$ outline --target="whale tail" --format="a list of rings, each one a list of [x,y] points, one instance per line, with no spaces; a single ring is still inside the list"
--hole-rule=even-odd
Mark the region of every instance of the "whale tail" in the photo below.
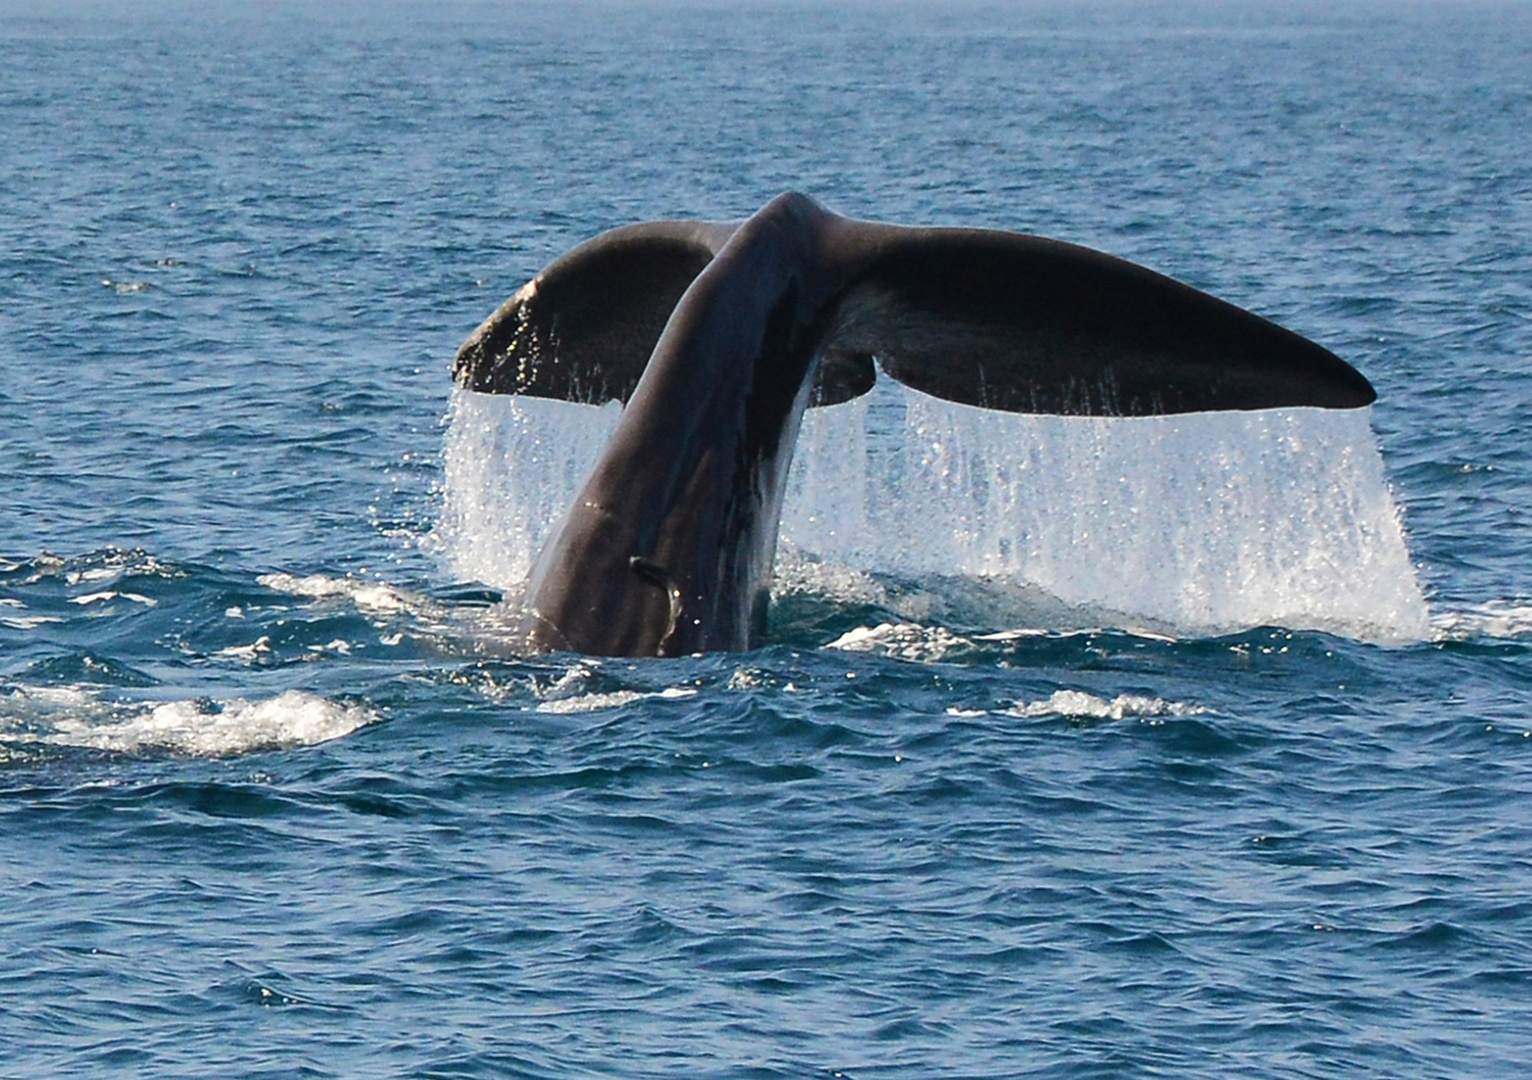
[[[482,325],[457,354],[456,377],[468,389],[588,402],[624,401],[623,414],[576,498],[535,561],[524,594],[531,646],[612,655],[668,655],[749,648],[762,640],[783,494],[803,411],[855,397],[873,387],[877,369],[917,390],[961,403],[1016,412],[1132,416],[1198,411],[1302,406],[1345,408],[1367,405],[1376,395],[1363,377],[1331,352],[1268,321],[1144,268],[1088,249],[1036,237],[974,230],[904,228],[843,219],[790,192],[738,225],[667,222],[621,228],[581,245],[540,273]]]
[[[599,405],[614,399],[626,402],[649,360],[661,332],[684,293],[734,231],[733,225],[670,221],[624,226],[581,244],[549,265],[488,317],[458,349],[453,372],[459,385],[479,392],[544,397]]]
[[[908,228],[830,217],[823,245],[841,280],[827,297],[810,406],[840,403],[872,388],[876,368],[912,388],[947,400],[1017,413],[1125,416],[1286,407],[1356,408],[1370,404],[1377,395],[1366,378],[1332,352],[1274,323],[1142,266],[1086,248],[1040,237],[988,230]],[[595,404],[630,398],[670,317],[690,286],[737,229],[737,224],[657,222],[617,228],[579,246],[547,267],[484,322],[458,350],[454,372],[459,385],[482,392],[538,396]]]

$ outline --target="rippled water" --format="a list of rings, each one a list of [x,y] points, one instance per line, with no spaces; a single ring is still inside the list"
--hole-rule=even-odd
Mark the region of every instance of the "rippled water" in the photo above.
[[[146,3],[0,7],[0,889],[0,1075],[329,1076],[1516,1076],[1523,1070],[1532,976],[1531,457],[1525,368],[1532,353],[1532,15],[1515,4],[611,6],[344,5],[329,9]],[[1142,422],[980,417],[893,391],[805,425],[767,649],[662,662],[512,655],[498,603],[598,433],[589,417],[539,415],[535,454],[511,402],[451,398],[448,362],[461,337],[543,263],[601,228],[659,216],[738,218],[790,187],[855,217],[1039,231],[1132,258],[1293,326],[1351,360],[1381,393],[1365,417],[1284,413]]]

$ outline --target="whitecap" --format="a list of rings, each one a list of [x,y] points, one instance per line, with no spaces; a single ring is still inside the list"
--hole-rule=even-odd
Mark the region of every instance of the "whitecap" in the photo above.
[[[72,598],[70,602],[79,605],[86,605],[102,602],[106,602],[119,598],[125,599],[150,607],[157,606],[158,600],[136,593],[113,591],[107,591],[91,593]]]
[[[379,719],[377,714],[362,706],[333,701],[301,690],[290,690],[266,700],[233,699],[228,701],[194,700],[125,703],[113,701],[81,688],[19,687],[0,699],[0,741],[36,743],[126,753],[158,750],[201,757],[221,757],[268,749],[310,746],[344,736]]]
[[[97,582],[114,580],[123,574],[125,568],[121,565],[111,565],[66,572],[65,580],[68,585],[75,585],[85,582]]]
[[[232,646],[216,651],[213,655],[219,657],[242,660],[247,662],[255,660],[258,656],[271,652],[270,638],[263,635],[250,645]]]
[[[57,706],[70,708],[83,706],[96,700],[95,696],[91,692],[79,687],[27,686],[10,687],[6,697],[0,697],[0,702],[15,703],[34,703],[47,707]]]
[[[824,648],[855,652],[877,652],[895,658],[919,661],[940,661],[955,649],[973,644],[969,639],[941,627],[930,627],[912,623],[883,623],[875,627],[859,627],[846,632]]]
[[[1003,714],[1026,718],[1037,718],[1049,716],[1120,720],[1132,717],[1176,717],[1199,714],[1205,711],[1202,707],[1143,695],[1121,694],[1109,700],[1084,691],[1061,688],[1045,699],[1029,702],[1016,702],[1010,708],[1003,710]]]
[[[411,598],[405,592],[385,583],[317,575],[301,577],[285,573],[269,573],[257,578],[259,584],[276,592],[312,598],[325,598],[340,597],[348,598],[362,611],[377,614],[391,614],[409,610]]]
[[[0,616],[0,624],[12,629],[27,630],[35,629],[42,625],[53,623],[60,623],[64,621],[61,617],[44,615],[36,616]]]
[[[572,714],[619,707],[638,701],[652,699],[671,700],[692,697],[698,692],[692,688],[671,687],[655,692],[625,690],[599,693],[594,693],[543,701],[536,706],[536,712],[554,714]]]

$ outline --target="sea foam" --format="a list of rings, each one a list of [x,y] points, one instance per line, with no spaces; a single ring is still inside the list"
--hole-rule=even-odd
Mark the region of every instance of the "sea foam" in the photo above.
[[[305,691],[290,690],[268,699],[250,700],[239,698],[220,702],[203,699],[160,702],[119,702],[107,698],[91,688],[14,686],[0,693],[0,743],[62,746],[132,754],[159,751],[199,757],[225,757],[267,749],[314,745],[344,736],[380,718],[363,706],[333,701]]]

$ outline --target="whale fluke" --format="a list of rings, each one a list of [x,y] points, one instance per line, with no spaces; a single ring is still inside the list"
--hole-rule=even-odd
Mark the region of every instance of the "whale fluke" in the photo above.
[[[549,265],[498,309],[459,347],[454,374],[460,385],[481,392],[538,396],[600,405],[612,399],[626,402],[649,360],[657,339],[684,293],[732,233],[734,227],[695,222],[666,221],[619,227],[581,244]]]
[[[967,229],[913,229],[845,222],[828,231],[845,233],[859,268],[838,304],[837,326],[827,345],[832,349],[875,355],[883,372],[915,389],[951,401],[1017,413],[1129,416],[1284,407],[1354,408],[1372,403],[1376,394],[1367,380],[1333,353],[1283,327],[1144,267],[1080,246],[1034,236]]]
[[[1211,410],[1366,406],[1376,397],[1367,380],[1333,353],[1269,321],[1143,267],[1082,247],[1034,236],[984,230],[908,228],[840,218],[803,195],[788,192],[742,223],[660,222],[619,228],[580,245],[538,274],[478,328],[456,355],[455,378],[466,389],[588,402],[624,401],[623,416],[574,503],[534,563],[524,594],[531,647],[611,655],[666,655],[750,647],[762,641],[783,490],[803,409],[848,400],[873,387],[877,369],[919,391],[964,404],[1023,413],[1136,416]]]

